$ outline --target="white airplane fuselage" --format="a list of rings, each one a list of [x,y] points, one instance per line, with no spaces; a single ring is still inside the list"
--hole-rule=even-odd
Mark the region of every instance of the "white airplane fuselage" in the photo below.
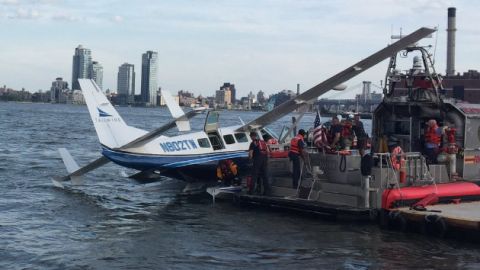
[[[208,133],[204,131],[195,132],[171,137],[161,136],[139,147],[128,148],[119,150],[110,148],[103,145],[102,154],[114,163],[130,168],[142,171],[151,170],[159,170],[162,174],[178,177],[178,175],[186,175],[192,178],[199,179],[208,177],[209,179],[215,178],[215,169],[219,160],[232,159],[241,167],[246,167],[248,160],[248,150],[251,140],[246,132],[234,131],[241,126],[232,126],[228,127],[220,128],[216,131]]]

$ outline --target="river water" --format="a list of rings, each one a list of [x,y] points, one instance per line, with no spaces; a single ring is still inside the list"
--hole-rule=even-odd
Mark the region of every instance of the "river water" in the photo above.
[[[38,104],[0,103],[0,269],[262,269],[400,269],[411,268],[434,269],[480,269],[480,251],[477,245],[457,241],[432,238],[421,235],[380,230],[376,225],[356,222],[338,222],[262,209],[236,207],[226,203],[213,204],[207,195],[183,195],[184,182],[166,178],[156,184],[139,184],[127,177],[132,171],[110,164],[87,175],[84,185],[60,189],[53,186],[50,181],[51,176],[66,174],[65,169],[57,151],[61,147],[68,148],[79,164],[84,164],[98,157],[100,146],[85,106]],[[150,130],[169,120],[168,111],[162,108],[155,109],[118,107],[127,124]],[[245,122],[260,114],[253,112],[224,112],[221,116],[221,125],[240,124],[239,115]],[[314,115],[306,115],[301,127],[308,128],[313,124]],[[202,128],[204,115],[193,119],[192,127]],[[290,122],[290,116],[279,122]],[[272,128],[279,131],[281,123]]]

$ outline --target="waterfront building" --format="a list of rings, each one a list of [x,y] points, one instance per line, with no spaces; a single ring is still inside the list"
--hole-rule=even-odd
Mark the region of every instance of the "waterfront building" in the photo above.
[[[53,80],[52,85],[50,91],[50,99],[51,103],[66,103],[68,96],[68,83],[65,81],[63,81],[63,78],[59,77],[54,81]]]
[[[134,64],[124,63],[119,68],[117,79],[117,85],[118,101],[120,105],[132,104],[134,103],[135,89],[135,77]]]
[[[216,91],[215,100],[216,105],[222,108],[227,108],[230,104],[231,106],[231,93],[230,89],[226,88],[228,89],[221,89]]]
[[[235,85],[228,82],[225,82],[220,88],[220,90],[224,90],[225,91],[229,90],[230,92],[230,97],[228,101],[228,104],[235,104],[236,102],[236,92]]]
[[[459,73],[455,75],[443,77],[442,84],[444,88],[442,94],[449,98],[453,98],[466,101],[473,103],[480,103],[480,73],[476,70],[468,70],[467,72]],[[395,96],[406,95],[408,94],[407,82],[404,79],[398,84],[404,87],[397,87],[398,90],[395,92]]]
[[[73,90],[72,94],[71,103],[73,104],[84,105],[86,104],[85,101],[83,94],[81,91],[82,90]]]
[[[157,88],[158,90],[157,81],[157,60],[158,56],[157,52],[152,51],[148,51],[142,55],[142,63],[141,86],[141,90],[142,102],[147,106],[157,106]]]
[[[166,102],[162,94],[160,97],[160,106],[166,106]],[[173,96],[174,101],[175,99],[176,104],[180,104],[180,98],[177,94],[176,96]]]
[[[97,61],[93,61],[90,67],[90,72],[91,76],[90,78],[94,80],[101,90],[102,88],[103,90],[103,66],[99,63]]]
[[[259,90],[257,94],[257,101],[259,104],[263,104],[265,103],[267,99],[266,100],[265,93],[261,90]]]
[[[78,79],[83,78],[91,78],[91,67],[92,61],[91,54],[91,50],[83,47],[84,46],[80,45],[75,49],[75,55],[73,56],[72,75],[72,90],[79,90],[80,88],[78,81]]]

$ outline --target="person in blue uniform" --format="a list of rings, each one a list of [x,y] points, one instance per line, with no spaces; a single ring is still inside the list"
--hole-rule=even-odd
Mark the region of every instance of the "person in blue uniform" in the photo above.
[[[305,151],[304,149],[306,145],[304,141],[306,134],[305,130],[300,129],[298,133],[291,141],[290,146],[289,157],[292,162],[292,187],[297,189],[299,181],[301,175],[301,159],[304,160],[305,156]]]
[[[252,176],[253,181],[255,186],[255,193],[264,195],[268,192],[269,186],[267,173],[268,149],[266,142],[263,140],[258,139],[258,136],[256,132],[252,131],[250,135],[252,141],[249,147],[249,159],[253,161]]]

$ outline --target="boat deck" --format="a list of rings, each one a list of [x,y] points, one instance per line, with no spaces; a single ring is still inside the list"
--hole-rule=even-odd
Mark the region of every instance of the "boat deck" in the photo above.
[[[363,220],[367,221],[372,220],[375,216],[370,209],[358,208],[347,206],[333,205],[320,202],[292,197],[282,197],[258,195],[252,195],[240,193],[236,195],[236,200],[241,204],[256,205],[283,210],[287,210],[304,213],[308,213],[332,217],[337,219],[356,220]]]
[[[399,212],[404,214],[410,220],[419,222],[424,220],[426,216],[435,215],[444,218],[448,225],[459,228],[475,230],[480,230],[480,201],[476,201],[474,202],[468,202],[456,204],[441,204],[428,206],[426,211],[421,211],[410,209],[407,207],[398,209]]]

